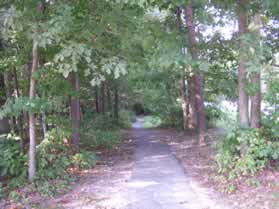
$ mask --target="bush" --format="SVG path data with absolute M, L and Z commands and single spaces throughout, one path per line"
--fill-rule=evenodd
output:
M 6 176 L 13 177 L 21 175 L 26 175 L 27 161 L 27 156 L 22 153 L 21 154 L 20 148 L 19 141 L 15 138 L 11 136 L 6 136 L 8 137 L 4 137 L 0 138 L 0 151 L 1 149 L 0 156 L 0 176 Z
M 78 153 L 73 153 L 69 143 L 68 145 L 67 141 L 69 137 L 69 133 L 61 129 L 53 129 L 48 132 L 48 136 L 38 145 L 37 152 L 37 171 L 36 180 L 34 183 L 36 189 L 41 195 L 49 197 L 61 192 L 62 192 L 66 189 L 66 185 L 73 180 L 72 176 L 67 172 L 68 168 L 87 169 L 96 166 L 96 158 L 95 153 L 82 150 Z
M 103 113 L 105 114 L 100 114 L 96 115 L 90 119 L 86 120 L 88 121 L 83 121 L 83 128 L 86 127 L 88 127 L 99 130 L 107 130 L 116 129 L 118 126 L 113 117 L 108 113 Z M 92 126 L 93 124 L 93 128 Z
M 66 169 L 71 163 L 70 156 L 72 155 L 71 150 L 69 147 L 64 144 L 63 140 L 69 137 L 68 136 L 62 129 L 57 129 L 55 128 L 48 132 L 48 136 L 38 145 L 37 150 L 37 178 L 48 178 L 52 179 L 61 176 L 65 175 Z
M 236 130 L 226 136 L 223 142 L 218 146 L 216 158 L 217 163 L 218 167 L 218 172 L 223 175 L 225 175 L 230 179 L 244 175 L 254 175 L 258 170 L 263 168 L 270 159 L 277 159 L 279 155 L 279 142 L 269 141 L 261 134 L 259 130 L 255 129 L 247 129 L 243 130 L 239 129 L 241 130 Z M 245 152 L 241 155 L 240 151 L 241 149 L 241 143 L 245 148 Z
M 65 186 L 74 178 L 67 172 L 68 168 L 87 169 L 96 166 L 96 158 L 95 153 L 82 150 L 78 153 L 73 153 L 68 140 L 70 134 L 67 130 L 54 128 L 48 132 L 47 137 L 37 146 L 36 161 L 37 172 L 34 184 L 31 185 L 33 190 L 37 191 L 44 196 L 51 196 L 65 189 Z M 5 160 L 0 161 L 0 166 L 1 176 L 8 176 L 9 180 L 8 185 L 4 187 L 0 183 L 0 196 L 4 196 L 6 191 L 22 186 L 26 183 L 27 175 L 27 156 L 22 154 L 20 151 L 20 147 L 18 141 L 12 137 L 3 137 L 0 141 L 0 158 Z M 12 190 L 11 195 L 16 194 L 16 192 Z
M 31 185 L 31 189 L 33 190 L 35 186 L 35 190 L 40 193 L 43 197 L 52 197 L 57 194 L 60 194 L 67 191 L 70 188 L 68 187 L 69 183 L 74 179 L 67 176 L 65 176 L 65 177 L 57 179 L 51 181 L 47 179 L 45 180 L 40 180 L 36 181 Z
M 127 110 L 121 110 L 119 113 L 119 121 L 118 123 L 121 128 L 129 128 L 131 127 L 131 123 L 136 121 L 136 116 L 134 112 Z
M 269 133 L 269 137 L 274 138 L 279 138 L 279 108 L 275 109 L 277 110 L 271 111 L 268 114 L 264 115 L 263 120 L 263 124 L 265 128 Z
M 224 119 L 224 113 L 221 109 L 221 108 L 213 104 L 209 104 L 211 105 L 207 105 L 205 108 L 206 119 L 208 123 L 209 126 L 212 125 L 214 126 L 217 121 L 222 119 L 223 117 Z
M 155 128 L 160 126 L 161 124 L 162 123 L 160 118 L 155 116 L 145 116 L 144 118 L 144 122 L 143 127 L 146 128 Z
M 120 138 L 119 127 L 126 127 L 124 128 L 130 127 L 131 121 L 133 115 L 130 111 L 126 111 L 122 110 L 119 115 L 119 124 L 108 114 L 99 114 L 94 116 L 92 115 L 84 118 L 82 122 L 80 134 L 81 134 L 81 141 L 82 147 L 93 149 L 102 148 L 108 149 L 112 148 L 114 144 L 119 143 Z M 92 126 L 93 123 L 93 128 Z
M 114 144 L 119 143 L 120 139 L 120 135 L 118 130 L 108 130 L 106 131 L 102 130 L 98 130 L 90 129 L 86 131 L 88 132 L 82 132 L 81 136 L 81 141 L 82 147 L 93 148 L 95 149 L 100 148 L 105 148 L 110 149 L 112 148 Z
M 170 105 L 169 107 L 165 107 L 167 108 L 160 110 L 162 111 L 154 114 L 159 116 L 158 117 L 162 120 L 161 126 L 171 127 L 182 128 L 183 126 L 183 117 L 182 110 L 181 106 L 177 105 Z
M 94 153 L 86 151 L 81 151 L 80 153 L 76 153 L 76 154 L 72 156 L 72 162 L 75 167 L 82 169 L 86 169 L 94 167 L 96 164 L 96 155 Z
M 67 175 L 67 168 L 72 167 L 80 168 L 80 169 L 93 167 L 96 162 L 96 158 L 94 153 L 81 150 L 80 153 L 73 154 L 71 147 L 63 141 L 68 137 L 66 133 L 61 130 L 54 130 L 49 132 L 48 137 L 42 141 L 38 147 L 37 152 L 37 158 L 38 156 L 37 165 L 37 178 L 40 179 L 46 178 L 49 179 L 53 179 Z
M 135 113 L 131 111 L 127 110 L 120 110 L 119 113 L 119 119 L 117 122 L 110 113 L 98 114 L 94 116 L 92 115 L 89 119 L 89 117 L 84 120 L 83 121 L 83 127 L 88 127 L 92 128 L 92 124 L 93 124 L 93 128 L 99 130 L 110 130 L 120 128 L 129 128 L 131 127 L 131 123 L 135 121 L 136 119 Z

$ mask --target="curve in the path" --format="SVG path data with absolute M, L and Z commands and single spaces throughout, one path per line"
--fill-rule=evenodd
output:
M 99 179 L 91 180 L 90 178 L 76 188 L 71 192 L 56 200 L 65 202 L 61 206 L 68 209 L 222 209 L 229 208 L 218 204 L 209 198 L 208 192 L 201 191 L 193 184 L 189 175 L 185 173 L 172 152 L 169 145 L 163 142 L 170 136 L 166 130 L 154 129 L 142 129 L 143 118 L 138 118 L 129 132 L 129 136 L 135 139 L 135 155 L 133 160 L 121 163 L 111 170 L 108 168 L 106 175 L 102 174 Z
M 208 209 L 212 204 L 208 198 L 202 198 L 199 194 L 195 193 L 191 187 L 190 181 L 190 177 L 187 176 L 170 150 L 169 146 L 166 144 L 161 142 L 160 137 L 163 137 L 158 130 L 146 129 L 142 129 L 143 119 L 138 119 L 133 125 L 132 133 L 136 141 L 135 162 L 131 178 L 127 183 L 127 187 L 126 191 L 128 204 L 125 209 L 203 209 Z

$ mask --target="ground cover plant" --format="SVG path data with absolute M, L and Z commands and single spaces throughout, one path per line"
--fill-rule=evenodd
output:
M 279 9 L 277 0 L 213 0 L 188 0 L 184 1 L 146 0 L 135 1 L 131 0 L 82 0 L 72 1 L 42 0 L 14 1 L 2 0 L 0 4 L 0 173 L 0 195 L 2 199 L 28 199 L 26 195 L 17 195 L 21 188 L 27 188 L 26 194 L 37 192 L 48 197 L 64 191 L 68 184 L 78 177 L 80 170 L 92 169 L 100 162 L 105 152 L 122 145 L 122 131 L 132 129 L 132 124 L 139 117 L 144 118 L 143 128 L 177 129 L 193 137 L 198 145 L 205 146 L 211 139 L 207 129 L 218 128 L 224 132 L 222 139 L 216 142 L 214 162 L 218 177 L 226 182 L 229 187 L 242 178 L 250 178 L 253 185 L 254 176 L 270 167 L 277 168 L 279 151 L 279 103 L 278 94 L 279 90 L 278 13 Z

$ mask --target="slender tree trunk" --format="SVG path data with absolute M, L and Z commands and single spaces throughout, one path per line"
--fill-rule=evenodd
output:
M 21 149 L 23 153 L 24 151 L 24 132 L 23 128 L 22 113 L 20 113 L 20 114 L 16 119 L 16 123 L 20 138 L 21 145 Z M 17 74 L 15 67 L 13 71 L 14 79 L 15 96 L 17 98 L 19 98 L 20 93 L 19 92 L 19 88 Z
M 178 29 L 181 33 L 182 25 L 182 17 L 181 19 L 182 10 L 180 6 L 177 6 L 176 9 L 176 20 Z
M 255 95 L 251 96 L 251 127 L 254 128 L 260 128 L 261 124 L 261 78 L 260 80 L 261 75 L 260 68 L 258 72 L 254 72 L 251 79 L 253 84 L 256 88 L 256 92 Z M 262 24 L 261 19 L 262 18 L 258 15 L 255 15 L 253 19 L 253 21 L 258 27 L 259 28 L 255 31 L 256 35 L 255 33 L 256 36 L 260 34 L 260 31 L 259 31 Z
M 110 113 L 111 113 L 112 109 L 112 101 L 111 97 L 110 84 L 109 86 L 107 82 L 106 88 L 107 86 L 106 90 L 108 91 L 106 91 L 107 97 L 107 108 Z
M 95 89 L 95 107 L 96 113 L 100 113 L 100 109 L 99 106 L 100 105 L 99 102 L 99 89 L 97 86 Z
M 205 142 L 205 138 L 206 124 L 204 107 L 203 90 L 203 77 L 202 73 L 195 73 L 194 79 L 195 87 L 195 98 L 197 113 L 198 124 L 199 142 L 202 146 Z M 193 9 L 191 5 L 192 4 L 188 4 L 185 10 L 186 22 L 188 39 L 190 47 L 191 55 L 194 60 L 198 60 L 198 50 L 195 38 L 195 29 L 193 17 Z
M 182 76 L 181 83 L 181 88 L 180 86 L 181 92 L 182 107 L 183 115 L 183 128 L 185 131 L 188 127 L 187 108 L 187 100 L 186 89 L 185 80 L 184 76 Z
M 16 117 L 16 123 L 20 138 L 20 144 L 22 153 L 24 153 L 25 149 L 23 148 L 25 148 L 24 137 L 23 130 L 22 119 L 22 115 L 18 115 L 20 116 Z
M 71 113 L 72 129 L 72 142 L 75 153 L 79 151 L 80 137 L 80 122 L 81 118 L 80 107 L 80 101 L 78 96 L 72 96 L 71 99 L 70 109 Z M 77 73 L 72 72 L 70 75 L 70 79 L 71 83 L 72 86 L 75 91 L 79 91 L 80 87 L 79 78 Z
M 29 140 L 30 138 L 29 147 L 29 156 L 28 175 L 28 179 L 31 183 L 32 182 L 35 176 L 36 170 L 36 142 L 35 121 L 35 116 L 34 114 L 31 110 L 29 113 Z M 30 78 L 29 95 L 30 100 L 34 99 L 35 95 L 35 79 L 34 75 L 37 69 L 38 65 L 38 42 L 33 37 L 32 61 L 32 65 L 30 74 Z M 39 2 L 38 6 L 37 8 L 39 12 L 43 12 L 43 3 Z
M 29 115 L 29 136 L 30 140 L 29 147 L 29 161 L 28 174 L 29 174 L 28 178 L 30 182 L 32 182 L 35 176 L 36 168 L 36 162 L 35 158 L 36 148 L 36 144 L 35 125 L 35 118 L 34 113 L 30 112 Z M 33 40 L 33 45 L 32 56 L 33 54 L 32 63 L 31 74 L 30 81 L 29 94 L 29 98 L 32 100 L 35 96 L 35 80 L 34 75 L 37 68 L 38 60 L 38 48 L 37 41 Z
M 44 139 L 45 138 L 47 137 L 47 133 L 48 129 L 47 130 L 47 125 L 46 118 L 47 120 L 46 113 L 45 111 L 42 111 L 40 115 L 41 121 L 42 131 Z M 46 62 L 46 57 L 43 55 L 41 55 L 39 60 L 38 63 L 39 68 L 45 64 Z M 45 12 L 45 4 L 42 2 L 39 6 L 40 11 L 43 13 Z M 44 91 L 43 90 L 42 95 L 43 98 L 46 97 L 46 92 Z
M 4 72 L 0 72 L 0 89 L 5 89 L 5 77 Z M 0 96 L 0 106 L 4 105 L 6 101 L 6 98 L 1 98 Z
M 28 112 L 24 111 L 23 111 L 22 115 L 23 123 L 23 129 L 24 137 L 27 139 L 29 139 L 29 117 Z M 27 80 L 30 84 L 31 77 L 32 63 L 32 55 L 28 60 L 28 64 L 25 65 L 23 69 L 23 76 L 24 76 L 23 80 Z M 23 85 L 22 92 L 22 96 L 27 97 L 29 96 L 29 92 L 30 86 L 28 85 Z
M 251 97 L 251 127 L 254 128 L 260 128 L 261 126 L 261 93 L 260 88 L 261 90 L 260 79 L 260 72 L 256 73 L 252 76 L 252 83 L 255 84 L 256 84 L 258 90 L 257 90 L 255 95 Z
M 196 107 L 195 90 L 195 75 L 194 75 L 189 79 L 188 80 L 188 93 L 189 97 L 188 112 L 188 116 L 187 114 L 188 120 L 188 129 L 196 129 L 197 127 L 197 112 Z
M 114 90 L 114 118 L 117 122 L 118 121 L 119 115 L 119 96 L 118 85 L 118 81 L 115 81 Z
M 181 102 L 182 108 L 183 124 L 183 128 L 185 131 L 188 127 L 187 106 L 187 97 L 186 92 L 185 77 L 184 73 L 183 71 L 180 83 L 180 90 L 181 98 L 182 104 Z M 177 25 L 179 31 L 181 32 L 182 27 L 181 14 L 182 14 L 181 7 L 177 7 L 176 9 Z
M 238 72 L 238 90 L 239 98 L 238 102 L 239 108 L 239 119 L 240 127 L 245 128 L 249 127 L 249 116 L 248 101 L 249 99 L 247 94 L 245 91 L 246 87 L 245 83 L 246 79 L 245 60 L 241 52 L 244 46 L 243 45 L 242 41 L 240 39 L 240 54 Z M 245 8 L 246 4 L 246 0 L 238 0 L 238 18 L 239 34 L 239 38 L 244 35 L 247 31 L 247 20 Z
M 201 145 L 205 144 L 205 140 L 206 124 L 205 113 L 204 108 L 203 89 L 203 74 L 201 73 L 197 73 L 196 76 L 196 101 L 197 107 L 198 123 L 199 137 L 199 141 L 200 145 Z
M 6 73 L 4 73 L 4 82 L 5 88 L 6 98 L 9 99 L 13 99 L 12 91 L 10 83 L 11 78 L 11 74 L 8 72 Z M 9 125 L 12 133 L 15 133 L 15 127 L 14 120 L 13 116 L 9 116 Z
M 195 79 L 194 75 L 192 78 L 187 81 L 189 85 L 188 86 L 188 105 L 187 102 L 187 96 L 182 98 L 184 104 L 182 104 L 184 129 L 188 128 L 189 129 L 195 129 L 197 125 L 197 115 L 196 111 L 195 92 Z M 182 26 L 182 18 L 181 16 L 183 12 L 183 8 L 181 7 L 177 7 L 176 10 L 177 21 L 177 25 L 180 31 L 183 31 L 181 30 Z M 183 94 L 182 92 L 182 95 L 186 95 L 186 89 Z M 186 103 L 186 108 L 185 106 Z M 187 114 L 186 116 L 184 115 Z
M 105 113 L 105 85 L 103 81 L 101 84 L 101 87 L 100 92 L 101 90 L 100 94 L 101 92 L 100 99 L 100 104 L 101 102 L 100 107 L 100 111 L 101 113 Z
M 47 134 L 47 127 L 46 120 L 46 116 L 45 112 L 42 112 L 41 115 L 41 120 L 43 133 L 43 137 L 46 138 Z

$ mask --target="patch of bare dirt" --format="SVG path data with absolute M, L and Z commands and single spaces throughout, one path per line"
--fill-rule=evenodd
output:
M 224 133 L 219 129 L 212 129 L 207 132 L 207 145 L 200 147 L 197 143 L 197 136 L 190 133 L 180 133 L 173 131 L 169 134 L 172 135 L 167 142 L 172 146 L 178 159 L 186 172 L 190 172 L 194 183 L 201 187 L 209 189 L 214 193 L 213 198 L 218 194 L 218 198 L 222 198 L 230 203 L 231 207 L 235 209 L 279 209 L 279 172 L 270 166 L 261 171 L 254 177 L 240 179 L 233 182 L 233 192 L 229 194 L 224 191 L 224 188 L 230 187 L 227 182 L 222 180 L 222 178 L 218 177 L 216 170 L 214 169 L 215 163 L 214 159 L 216 143 L 223 137 Z
M 70 188 L 62 195 L 57 196 L 51 199 L 43 197 L 37 194 L 33 194 L 25 197 L 25 201 L 16 202 L 14 201 L 3 203 L 0 207 L 2 209 L 55 209 L 88 208 L 85 206 L 90 205 L 90 209 L 110 209 L 106 207 L 104 207 L 99 203 L 102 203 L 119 192 L 118 188 L 129 178 L 130 173 L 133 163 L 134 141 L 130 136 L 128 131 L 124 130 L 122 133 L 123 140 L 111 149 L 100 149 L 96 151 L 98 158 L 97 165 L 91 169 L 73 172 L 79 180 L 67 186 Z M 20 193 L 24 192 L 26 188 L 21 188 Z
M 80 176 L 80 181 L 76 183 L 73 187 L 71 191 L 66 194 L 52 200 L 50 200 L 45 204 L 43 204 L 43 207 L 52 208 L 54 209 L 59 208 L 65 208 L 69 209 L 74 208 L 87 208 L 87 206 L 91 206 L 88 208 L 97 209 L 111 209 L 104 206 L 108 198 L 109 200 L 111 196 L 117 196 L 124 183 L 129 179 L 133 162 L 134 142 L 130 135 L 129 136 L 129 131 L 124 131 L 122 134 L 123 138 L 122 142 L 114 147 L 112 150 L 100 150 L 98 153 L 99 158 L 99 162 L 95 168 L 88 170 L 83 171 Z

